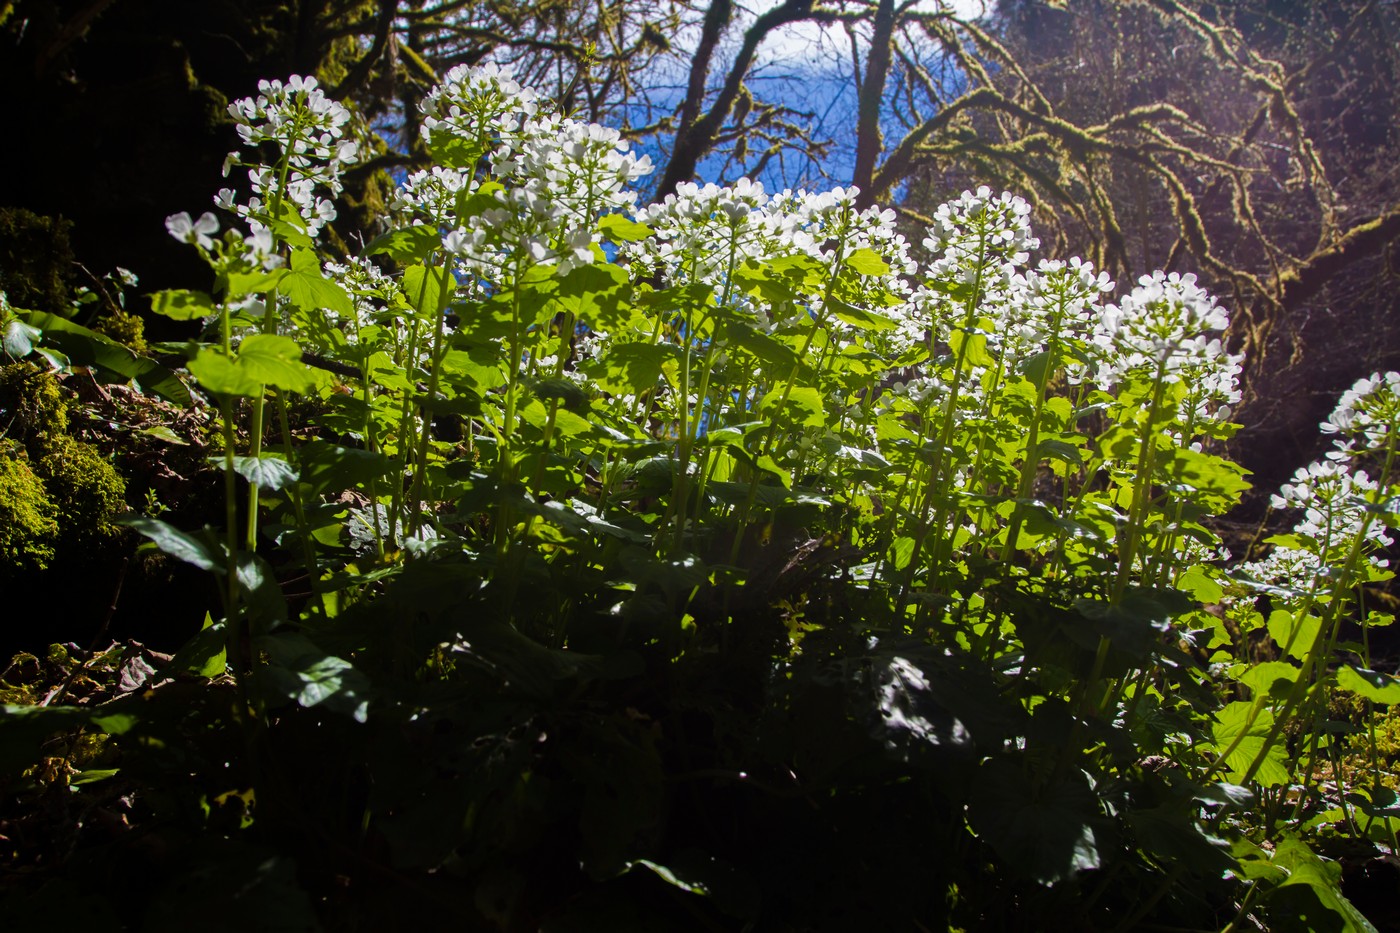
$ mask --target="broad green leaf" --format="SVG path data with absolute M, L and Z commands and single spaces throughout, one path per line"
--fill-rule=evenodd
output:
M 1311 649 L 1317 637 L 1321 624 L 1321 619 L 1315 615 L 1309 615 L 1301 620 L 1296 620 L 1292 612 L 1282 609 L 1274 609 L 1267 621 L 1267 629 L 1272 639 L 1290 656 L 1301 661 Z
M 628 394 L 637 394 L 655 389 L 661 376 L 665 363 L 678 359 L 679 349 L 669 344 L 636 343 L 620 343 L 609 346 L 601 359 L 588 367 L 587 373 L 607 391 Z
M 1046 885 L 1070 879 L 1079 872 L 1099 868 L 1100 858 L 1094 824 L 1101 820 L 1099 802 L 1083 772 L 1071 771 L 1061 780 L 1032 782 L 1022 771 L 1017 761 L 1000 758 L 987 761 L 973 779 L 968 808 L 970 825 L 1016 873 Z
M 734 283 L 747 292 L 776 304 L 795 302 L 821 287 L 823 268 L 820 262 L 813 257 L 803 255 L 778 258 L 761 264 L 753 260 L 747 260 L 733 275 Z
M 1344 933 L 1377 933 L 1376 929 L 1340 891 L 1341 865 L 1321 859 L 1302 841 L 1293 837 L 1286 837 L 1278 842 L 1271 862 L 1288 872 L 1288 877 L 1269 895 L 1268 902 L 1271 907 L 1287 905 L 1293 907 L 1309 931 L 1335 928 Z M 1291 897 L 1290 888 L 1306 887 L 1316 899 L 1319 905 L 1334 916 L 1327 918 L 1306 915 L 1312 909 Z M 1332 922 L 1340 922 L 1333 928 Z
M 1191 487 L 1199 492 L 1223 496 L 1233 502 L 1245 491 L 1253 487 L 1243 477 L 1247 472 L 1241 467 L 1218 456 L 1183 448 L 1174 448 L 1168 461 L 1163 464 L 1164 470 L 1174 481 Z
M 261 395 L 264 390 L 264 384 L 220 352 L 210 347 L 203 347 L 188 365 L 189 370 L 206 390 L 222 395 L 251 397 Z
M 617 243 L 640 241 L 652 235 L 652 229 L 647 225 L 635 222 L 620 214 L 612 214 L 602 218 L 598 227 L 606 239 Z
M 436 163 L 445 167 L 462 169 L 473 168 L 484 153 L 484 149 L 474 140 L 470 140 L 456 133 L 444 130 L 436 130 L 430 134 L 427 145 Z
M 286 296 L 296 308 L 306 311 L 328 309 L 347 316 L 355 314 L 353 301 L 343 287 L 326 279 L 321 272 L 320 262 L 313 251 L 299 248 L 292 251 L 288 270 L 278 283 L 278 292 Z
M 884 275 L 890 273 L 890 267 L 878 253 L 869 248 L 860 248 L 845 259 L 845 265 L 852 270 L 862 275 Z
M 404 293 L 412 307 L 420 313 L 430 318 L 440 313 L 450 303 L 456 282 L 445 267 L 414 265 L 405 270 L 402 283 Z
M 883 315 L 863 309 L 851 304 L 833 299 L 827 304 L 837 318 L 844 322 L 864 330 L 879 331 L 884 331 L 896 328 L 898 324 L 893 320 Z
M 1252 724 L 1248 724 L 1249 713 L 1254 704 L 1248 701 L 1236 701 L 1218 711 L 1212 729 L 1216 751 L 1222 754 L 1234 744 L 1234 749 L 1226 759 L 1230 781 L 1238 782 L 1263 750 L 1266 737 L 1273 724 L 1273 714 L 1267 709 L 1261 709 Z M 1254 780 L 1264 786 L 1277 786 L 1290 782 L 1283 743 L 1275 741 L 1254 775 Z M 1243 733 L 1243 737 L 1236 744 L 1236 738 Z
M 1252 689 L 1255 697 L 1272 695 L 1276 683 L 1280 681 L 1290 684 L 1296 681 L 1299 671 L 1293 664 L 1283 661 L 1269 661 L 1249 666 L 1235 678 Z
M 230 273 L 221 279 L 222 293 L 225 300 L 231 300 L 251 295 L 265 294 L 275 290 L 282 279 L 289 272 L 284 267 L 270 271 L 258 270 L 245 273 Z
M 286 461 L 270 454 L 264 454 L 258 457 L 240 456 L 234 458 L 234 469 L 246 480 L 266 490 L 278 491 L 289 486 L 300 478 L 297 470 Z
M 306 392 L 314 385 L 314 377 L 310 369 L 301 362 L 301 349 L 291 337 L 272 334 L 256 334 L 244 339 L 238 349 L 237 366 L 250 378 L 260 383 L 291 391 Z
M 193 673 L 206 678 L 218 677 L 225 673 L 227 668 L 226 657 L 227 630 L 224 621 L 215 623 L 207 611 L 201 632 L 183 646 L 170 661 L 167 670 Z
M 127 517 L 120 520 L 121 524 L 127 525 L 152 540 L 162 552 L 199 568 L 219 574 L 226 573 L 224 552 L 208 542 L 159 520 L 141 517 Z
M 624 308 L 628 291 L 628 283 L 626 271 L 611 263 L 596 263 L 576 267 L 558 281 L 553 301 L 565 311 L 573 314 L 577 321 L 609 332 L 623 329 L 631 317 Z
M 272 698 L 292 700 L 304 707 L 324 705 L 330 709 L 351 715 L 356 721 L 366 722 L 370 687 L 369 679 L 348 661 L 327 653 L 304 635 L 295 632 L 284 631 L 256 639 L 254 647 L 268 654 L 269 663 L 258 667 L 255 673 L 255 680 L 263 691 Z
M 777 477 L 785 489 L 791 490 L 792 485 L 792 476 L 790 472 L 778 465 L 770 455 L 765 454 L 758 457 L 754 462 L 757 467 Z
M 1176 582 L 1176 587 L 1189 595 L 1198 602 L 1207 605 L 1217 604 L 1224 595 L 1224 590 L 1199 567 L 1193 567 L 1180 575 Z
M 317 494 L 332 493 L 359 487 L 368 489 L 379 480 L 388 475 L 393 466 L 393 461 L 383 453 L 343 447 L 318 439 L 309 442 L 298 450 L 298 456 L 302 482 L 310 484 Z M 387 485 L 380 490 L 387 491 Z
M 1395 676 L 1350 665 L 1344 665 L 1337 671 L 1337 682 L 1339 687 L 1360 694 L 1372 702 L 1388 705 L 1400 703 L 1400 679 Z
M 7 323 L 4 331 L 3 342 L 4 352 L 14 359 L 21 359 L 32 352 L 35 344 L 41 339 L 42 333 L 39 329 L 16 318 Z
M 119 377 L 121 381 L 134 380 L 141 388 L 175 404 L 189 406 L 193 400 L 190 392 L 173 371 L 109 338 L 65 319 L 44 312 L 27 312 L 22 316 L 26 323 L 42 332 L 44 343 L 62 352 L 73 364 L 93 367 L 105 378 Z M 35 347 L 40 353 L 43 347 Z
M 950 347 L 955 358 L 962 357 L 965 365 L 971 366 L 990 367 L 995 365 L 996 361 L 987 351 L 987 340 L 984 334 L 959 330 L 955 330 L 950 333 L 948 340 Z
M 156 438 L 172 444 L 187 446 L 189 442 L 184 439 L 177 434 L 170 428 L 164 425 L 158 425 L 141 429 L 138 433 Z
M 903 571 L 908 567 L 911 561 L 915 544 L 914 538 L 907 536 L 901 536 L 892 543 L 888 551 L 888 559 L 892 567 L 897 571 Z
M 826 422 L 821 393 L 816 388 L 810 387 L 798 386 L 792 388 L 784 401 L 782 390 L 776 389 L 765 395 L 758 405 L 758 411 L 763 412 L 770 408 L 781 405 L 785 414 L 800 426 L 809 427 L 821 426 Z
M 725 335 L 732 344 L 750 353 L 760 362 L 773 367 L 786 376 L 799 361 L 797 354 L 788 346 L 770 335 L 759 330 L 747 322 L 739 320 L 731 320 L 724 323 Z
M 415 392 L 417 388 L 413 382 L 407 378 L 402 368 L 396 364 L 388 354 L 382 351 L 375 351 L 366 363 L 370 381 L 381 388 L 410 393 Z
M 441 235 L 435 227 L 423 224 L 416 224 L 397 229 L 378 237 L 367 246 L 365 255 L 386 254 L 400 263 L 412 263 L 424 260 L 435 251 L 441 248 Z
M 155 313 L 180 321 L 203 319 L 217 313 L 212 298 L 204 292 L 185 290 L 167 290 L 154 293 L 150 296 L 152 309 Z

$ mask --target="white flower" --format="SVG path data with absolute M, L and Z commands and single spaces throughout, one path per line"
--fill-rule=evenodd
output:
M 949 278 L 968 283 L 980 278 L 985 281 L 1006 267 L 1013 269 L 1027 263 L 1030 250 L 1038 248 L 1039 240 L 1032 235 L 1029 223 L 1030 206 L 1026 201 L 1007 192 L 995 197 L 988 186 L 980 186 L 976 192 L 964 191 L 961 198 L 939 205 L 923 245 L 938 257 L 928 268 L 930 276 L 937 279 Z
M 1106 307 L 1092 338 L 1102 356 L 1097 379 L 1101 385 L 1116 385 L 1127 373 L 1138 372 L 1154 376 L 1159 369 L 1167 382 L 1183 381 L 1189 375 L 1198 376 L 1203 366 L 1228 365 L 1228 356 L 1220 339 L 1214 335 L 1228 328 L 1228 314 L 1196 282 L 1195 275 L 1159 272 L 1140 278 L 1138 286 L 1118 303 Z
M 1345 460 L 1383 449 L 1393 438 L 1400 423 L 1400 373 L 1392 371 L 1383 374 L 1377 373 L 1359 380 L 1341 396 L 1335 409 L 1320 426 L 1321 432 L 1336 435 L 1333 452 L 1328 455 L 1334 459 Z
M 205 251 L 213 249 L 212 235 L 218 232 L 219 226 L 218 221 L 212 213 L 206 212 L 195 222 L 187 211 L 166 217 L 165 225 L 170 234 L 175 238 L 183 242 L 195 244 Z

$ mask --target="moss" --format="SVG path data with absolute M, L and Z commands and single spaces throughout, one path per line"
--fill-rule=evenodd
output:
M 21 448 L 15 444 L 0 446 L 0 580 L 23 572 L 45 569 L 53 558 L 58 531 L 58 508 L 48 495 L 44 484 L 30 467 Z
M 122 532 L 114 520 L 127 510 L 125 500 L 126 482 L 93 445 L 62 436 L 54 439 L 46 455 L 39 461 L 37 470 L 58 510 L 60 549 L 75 555 L 108 544 Z
M 147 353 L 148 347 L 144 332 L 144 321 L 139 317 L 117 309 L 97 321 L 94 325 L 95 330 L 139 353 Z
M 65 436 L 68 429 L 68 406 L 55 375 L 26 362 L 18 362 L 0 368 L 0 434 L 23 443 L 32 452 L 44 451 L 53 438 Z
M 71 223 L 61 218 L 43 216 L 22 208 L 0 206 L 0 291 L 6 292 L 11 303 L 16 307 L 62 313 L 69 307 L 71 282 L 75 260 L 70 241 Z

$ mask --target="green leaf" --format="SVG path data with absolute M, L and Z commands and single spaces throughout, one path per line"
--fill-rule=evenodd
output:
M 130 731 L 139 721 L 137 716 L 109 704 L 97 706 L 30 706 L 0 705 L 0 775 L 7 777 L 39 761 L 43 753 L 42 746 L 45 739 L 55 733 L 90 728 L 112 735 L 119 735 Z
M 790 347 L 768 334 L 757 329 L 750 323 L 738 320 L 724 322 L 725 334 L 729 341 L 752 355 L 760 362 L 776 368 L 786 376 L 799 361 L 797 354 Z
M 276 491 L 286 488 L 299 479 L 298 471 L 286 461 L 271 454 L 263 454 L 259 457 L 239 456 L 234 458 L 234 469 L 246 480 L 266 490 Z
M 424 260 L 435 251 L 441 248 L 441 235 L 435 227 L 423 224 L 416 224 L 397 229 L 378 237 L 367 246 L 364 255 L 386 254 L 398 262 L 408 264 Z
M 1361 695 L 1373 702 L 1385 705 L 1400 704 L 1400 678 L 1388 674 L 1344 664 L 1337 672 L 1337 682 L 1339 687 Z
M 898 327 L 897 322 L 883 315 L 863 309 L 848 303 L 833 299 L 827 304 L 839 320 L 864 330 L 879 331 L 886 331 Z
M 258 270 L 246 273 L 229 273 L 223 280 L 225 300 L 229 300 L 256 294 L 265 294 L 274 290 L 288 272 L 284 267 L 270 271 Z
M 1293 664 L 1283 661 L 1269 661 L 1253 665 L 1240 673 L 1236 679 L 1251 688 L 1255 697 L 1272 695 L 1276 683 L 1281 681 L 1289 685 L 1296 681 L 1299 671 Z
M 185 290 L 167 290 L 154 293 L 150 296 L 152 310 L 157 314 L 180 321 L 203 319 L 217 313 L 212 298 L 204 292 Z
M 366 722 L 370 686 L 368 678 L 348 661 L 327 653 L 308 638 L 300 633 L 284 631 L 256 639 L 254 647 L 268 654 L 269 663 L 258 668 L 254 676 L 260 687 L 273 698 L 292 700 L 304 707 L 324 705 L 329 709 L 349 714 L 358 722 Z
M 277 284 L 278 292 L 286 296 L 294 306 L 304 311 L 312 311 L 325 308 L 347 316 L 355 314 L 353 301 L 343 287 L 326 279 L 321 272 L 320 262 L 313 251 L 308 249 L 293 249 L 290 260 L 290 268 Z
M 1254 704 L 1248 701 L 1235 701 L 1216 713 L 1216 722 L 1212 724 L 1215 750 L 1222 755 L 1243 734 L 1235 748 L 1226 759 L 1226 765 L 1230 768 L 1229 779 L 1237 783 L 1263 749 L 1265 740 L 1273 724 L 1273 714 L 1267 709 L 1260 710 L 1253 723 L 1248 725 L 1248 716 Z M 1283 744 L 1275 741 L 1253 777 L 1263 786 L 1276 786 L 1289 783 L 1289 776 Z
M 665 364 L 679 357 L 679 350 L 672 345 L 635 342 L 614 344 L 608 347 L 601 359 L 587 368 L 588 375 L 600 384 L 606 391 L 629 394 L 639 394 L 656 388 Z
M 177 434 L 170 428 L 164 425 L 158 425 L 141 429 L 138 433 L 148 436 L 154 437 L 165 442 L 183 446 L 188 446 L 189 442 L 184 439 Z
M 574 315 L 577 320 L 609 332 L 622 329 L 630 318 L 624 311 L 625 300 L 629 289 L 626 271 L 611 263 L 596 263 L 576 267 L 558 280 L 553 302 Z
M 405 270 L 402 283 L 404 292 L 411 306 L 418 312 L 431 318 L 442 312 L 450 302 L 455 288 L 455 281 L 446 267 L 426 267 L 422 265 L 414 265 Z
M 172 403 L 188 407 L 193 401 L 190 392 L 173 371 L 107 337 L 62 318 L 44 312 L 26 312 L 23 316 L 26 323 L 42 332 L 45 344 L 55 347 L 68 357 L 73 364 L 93 367 L 106 378 L 119 377 L 122 381 L 133 380 L 144 390 L 149 391 Z
M 644 867 L 652 872 L 663 881 L 688 893 L 705 896 L 710 892 L 702 881 L 689 882 L 684 880 L 671 869 L 667 867 L 645 859 L 640 859 L 635 861 L 627 863 L 626 870 L 629 871 L 638 866 Z
M 1300 661 L 1304 659 L 1316 640 L 1321 624 L 1321 618 L 1311 614 L 1301 620 L 1295 620 L 1293 613 L 1283 609 L 1274 609 L 1267 621 L 1267 629 L 1272 639 L 1290 656 Z
M 1013 871 L 1046 885 L 1071 878 L 1080 871 L 1097 869 L 1101 863 L 1093 824 L 1101 818 L 1098 801 L 1083 772 L 1072 771 L 1061 780 L 1042 783 L 1028 780 L 1015 760 L 998 758 L 989 760 L 979 769 L 973 781 L 968 806 L 970 824 Z
M 1251 488 L 1251 484 L 1243 478 L 1247 471 L 1237 465 L 1218 456 L 1183 448 L 1175 448 L 1163 465 L 1166 473 L 1174 482 L 1189 486 L 1201 493 L 1212 494 L 1224 497 L 1233 502 L 1245 491 Z
M 908 567 L 912 559 L 915 542 L 913 538 L 908 536 L 901 536 L 892 543 L 888 551 L 888 559 L 892 567 L 897 571 L 903 571 Z
M 201 386 L 213 393 L 234 396 L 260 396 L 264 390 L 263 383 L 249 374 L 246 369 L 239 366 L 222 353 L 210 347 L 203 347 L 188 365 L 189 370 L 196 378 Z
M 1377 933 L 1376 929 L 1340 891 L 1341 866 L 1333 862 L 1321 860 L 1301 839 L 1286 837 L 1278 842 L 1271 863 L 1288 871 L 1288 877 L 1267 897 L 1272 916 L 1275 908 L 1292 908 L 1289 919 L 1302 920 L 1301 928 L 1310 931 L 1336 929 L 1346 933 Z M 1316 904 L 1294 898 L 1290 889 L 1305 887 L 1316 900 Z M 1325 918 L 1311 914 L 1318 905 L 1333 916 Z
M 301 349 L 291 337 L 271 334 L 255 334 L 244 339 L 238 349 L 237 366 L 249 377 L 260 383 L 291 391 L 306 392 L 314 385 L 314 377 L 310 369 L 301 362 Z
M 759 403 L 757 410 L 761 412 L 781 404 L 785 415 L 791 418 L 797 425 L 805 427 L 816 427 L 825 424 L 825 415 L 821 393 L 814 387 L 798 386 L 791 388 L 785 401 L 781 390 L 775 389 L 767 394 Z
M 948 339 L 949 345 L 955 358 L 963 356 L 965 365 L 987 367 L 994 366 L 996 362 L 987 349 L 987 340 L 984 334 L 960 330 L 954 330 L 949 335 Z
M 200 633 L 184 645 L 172 658 L 166 669 L 177 672 L 193 673 L 206 678 L 218 677 L 225 673 L 227 668 L 226 653 L 227 632 L 224 621 L 215 623 L 207 611 Z
M 428 148 L 436 163 L 445 167 L 462 169 L 473 168 L 484 153 L 483 147 L 474 140 L 469 140 L 453 132 L 442 130 L 435 130 L 429 135 Z
M 298 456 L 302 482 L 309 483 L 316 494 L 333 493 L 362 486 L 367 491 L 372 484 L 386 476 L 393 469 L 393 462 L 387 455 L 358 448 L 346 448 L 318 439 L 309 442 L 298 450 Z M 387 491 L 387 487 L 382 487 L 380 492 Z
M 602 218 L 598 227 L 606 239 L 616 243 L 640 241 L 652 235 L 652 229 L 647 225 L 635 222 L 620 214 L 612 214 Z
M 878 253 L 869 248 L 862 248 L 853 252 L 845 261 L 845 265 L 852 270 L 862 275 L 884 275 L 890 273 L 890 267 Z
M 21 359 L 33 352 L 34 346 L 42 337 L 42 331 L 16 318 L 7 323 L 4 331 L 3 346 L 5 353 L 14 359 Z
M 1221 586 L 1209 577 L 1205 571 L 1199 567 L 1194 567 L 1179 576 L 1176 582 L 1176 587 L 1189 595 L 1197 601 L 1205 605 L 1217 604 L 1225 594 Z
M 226 573 L 225 554 L 212 544 L 159 520 L 141 517 L 124 517 L 118 521 L 147 537 L 164 553 L 204 570 L 220 574 Z

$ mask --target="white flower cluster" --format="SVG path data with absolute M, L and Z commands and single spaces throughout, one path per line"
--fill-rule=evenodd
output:
M 215 246 L 214 235 L 219 231 L 219 222 L 212 212 L 205 212 L 195 221 L 188 212 L 180 212 L 166 217 L 165 225 L 171 236 L 180 241 L 193 245 L 206 252 L 213 250 Z M 277 253 L 270 229 L 256 223 L 250 223 L 251 233 L 241 238 L 241 260 L 249 266 L 270 271 L 281 266 L 285 260 Z M 226 239 L 227 243 L 234 244 L 239 243 L 238 239 Z
M 637 220 L 650 226 L 656 235 L 650 240 L 630 245 L 624 254 L 634 268 L 662 273 L 672 283 L 700 282 L 723 283 L 729 273 L 747 260 L 762 261 L 793 252 L 790 233 L 797 220 L 794 213 L 764 211 L 770 200 L 761 183 L 744 178 L 732 186 L 682 184 L 662 200 L 638 211 Z
M 447 230 L 442 243 L 474 275 L 491 277 L 519 264 L 556 264 L 560 273 L 593 261 L 599 216 L 632 208 L 636 199 L 630 183 L 652 171 L 649 157 L 634 155 L 617 130 L 542 113 L 535 92 L 516 83 L 508 70 L 494 64 L 480 67 L 456 66 L 421 105 L 424 115 L 422 133 L 432 146 L 458 140 L 475 159 L 473 165 L 415 173 L 395 196 L 394 207 Z M 494 204 L 469 216 L 458 216 L 462 193 L 487 192 Z M 498 184 L 482 190 L 477 163 L 488 168 Z
M 1319 427 L 1323 433 L 1335 435 L 1334 450 L 1327 455 L 1336 460 L 1348 460 L 1384 449 L 1392 443 L 1400 423 L 1400 373 L 1390 371 L 1383 374 L 1377 373 L 1359 380 L 1341 396 L 1335 409 Z
M 1039 240 L 1032 235 L 1029 221 L 1030 205 L 1023 199 L 1007 192 L 994 196 L 989 186 L 980 186 L 976 192 L 965 191 L 958 199 L 939 205 L 923 245 L 937 257 L 926 270 L 933 279 L 971 283 L 980 279 L 984 283 L 1009 275 L 1011 271 L 1026 264 L 1030 251 L 1039 247 Z
M 1263 560 L 1244 565 L 1245 572 L 1253 578 L 1268 583 L 1292 582 L 1296 584 L 1319 575 L 1325 576 L 1342 562 L 1364 530 L 1368 551 L 1366 558 L 1373 566 L 1384 568 L 1387 562 L 1373 553 L 1393 542 L 1385 526 L 1368 515 L 1368 504 L 1376 497 L 1379 487 L 1364 471 L 1352 471 L 1344 464 L 1324 459 L 1300 468 L 1270 501 L 1274 508 L 1301 509 L 1305 512 L 1292 531 L 1307 547 L 1277 547 Z
M 1140 278 L 1138 286 L 1118 303 L 1105 308 L 1093 338 L 1101 356 L 1096 380 L 1103 386 L 1117 385 L 1129 373 L 1161 374 L 1168 382 L 1199 378 L 1213 366 L 1228 367 L 1230 358 L 1217 334 L 1228 327 L 1228 313 L 1204 290 L 1196 285 L 1195 275 L 1159 272 Z
M 285 85 L 277 80 L 259 82 L 259 96 L 236 100 L 228 108 L 244 146 L 250 149 L 271 142 L 286 159 L 288 167 L 285 176 L 264 164 L 250 164 L 248 176 L 253 190 L 246 203 L 238 202 L 236 193 L 230 188 L 221 189 L 215 201 L 219 206 L 249 220 L 254 226 L 282 218 L 284 204 L 292 205 L 312 238 L 337 215 L 331 199 L 319 195 L 318 189 L 326 189 L 332 196 L 340 192 L 343 168 L 358 161 L 358 144 L 344 137 L 352 115 L 343 105 L 327 97 L 314 77 L 292 76 Z M 239 152 L 231 152 L 225 162 L 224 172 L 241 163 Z
M 1107 272 L 1095 273 L 1093 265 L 1076 257 L 1068 262 L 1043 259 L 1035 269 L 1014 275 L 1005 288 L 996 289 L 988 295 L 988 312 L 995 322 L 996 333 L 991 335 L 1014 359 L 1022 359 L 1046 349 L 1052 340 L 1062 347 L 1081 347 L 1087 342 L 1100 315 L 1099 297 L 1115 288 Z
M 502 143 L 509 149 L 514 135 L 522 124 L 538 111 L 538 99 L 535 90 L 520 85 L 514 80 L 510 71 L 495 64 L 479 66 L 458 65 L 451 69 L 440 84 L 431 89 L 419 106 L 423 116 L 420 132 L 427 143 L 439 134 L 459 138 L 475 146 L 482 156 L 492 154 Z
M 348 343 L 352 345 L 358 343 L 361 329 L 376 324 L 376 318 L 382 317 L 392 333 L 398 337 L 397 343 L 402 344 L 407 327 L 397 314 L 385 314 L 402 296 L 399 280 L 385 273 L 366 258 L 351 256 L 343 263 L 325 262 L 323 268 L 325 275 L 342 286 L 352 298 L 355 308 L 354 320 L 340 320 L 334 311 L 323 310 L 323 314 L 340 327 Z

